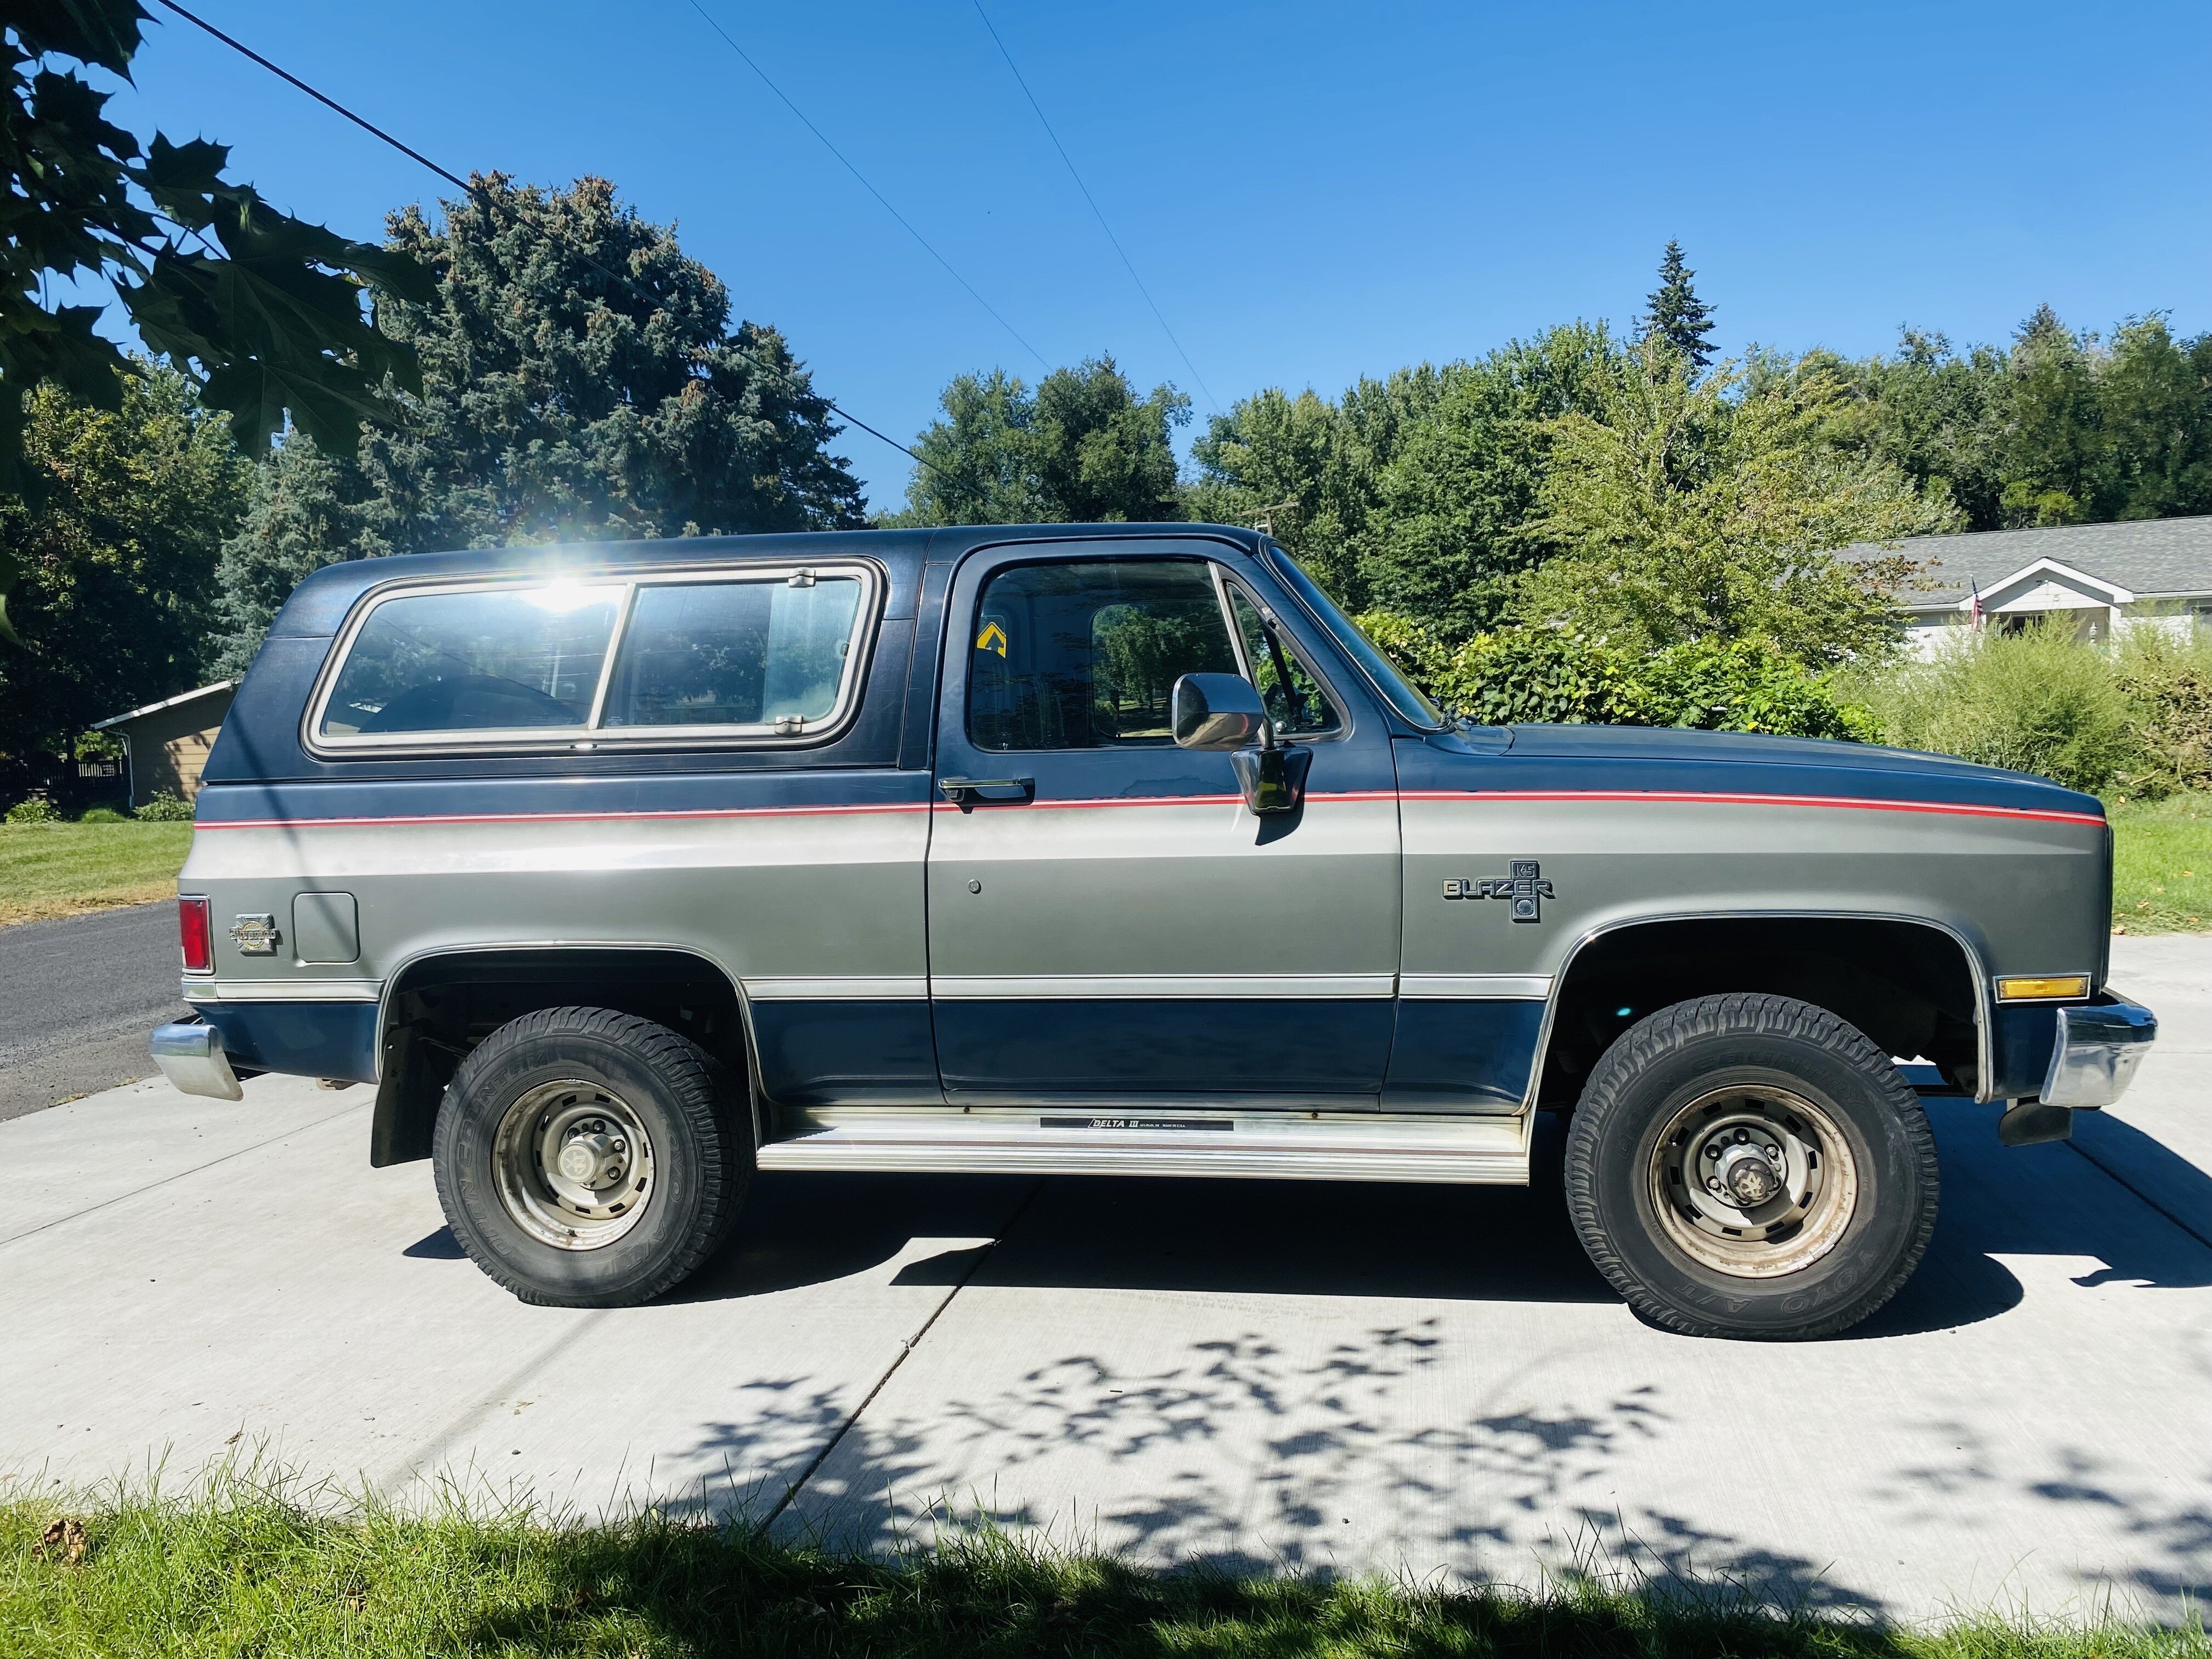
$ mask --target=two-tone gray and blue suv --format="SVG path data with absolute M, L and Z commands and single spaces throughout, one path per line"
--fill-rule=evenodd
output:
M 513 549 L 341 562 L 306 580 L 271 629 L 208 763 L 180 902 L 190 1023 L 156 1032 L 155 1054 L 180 1088 L 237 1099 L 239 1077 L 274 1071 L 376 1085 L 371 1164 L 429 1158 L 453 1231 L 483 1269 L 525 1299 L 576 1306 L 636 1303 L 678 1284 L 727 1236 L 754 1169 L 1524 1182 L 1535 1111 L 1569 1112 L 1565 1189 L 1583 1242 L 1612 1284 L 1645 1316 L 1686 1333 L 1802 1338 L 1862 1320 L 1913 1271 L 1936 1218 L 1937 1158 L 1916 1084 L 2006 1105 L 2005 1140 L 2050 1139 L 2120 1094 L 2155 1030 L 2149 1013 L 2104 994 L 2112 842 L 2100 802 L 2041 780 L 1922 755 L 1778 738 L 1576 726 L 1468 727 L 1432 708 L 1267 537 L 1230 527 L 1125 525 L 925 530 Z

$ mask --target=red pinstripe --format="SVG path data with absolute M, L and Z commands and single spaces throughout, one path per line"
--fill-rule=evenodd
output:
M 1967 804 L 1895 800 L 1855 797 L 1811 796 L 1723 792 L 1561 790 L 1558 791 L 1402 791 L 1401 800 L 1480 802 L 1498 800 L 1534 801 L 1611 801 L 1803 806 L 1991 817 L 2105 825 L 2103 815 L 2044 809 L 2012 808 Z

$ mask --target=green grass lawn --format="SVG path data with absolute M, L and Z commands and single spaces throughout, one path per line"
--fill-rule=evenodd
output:
M 0 926 L 167 898 L 174 896 L 176 875 L 186 854 L 191 828 L 190 823 L 129 823 L 0 825 Z
M 0 1503 L 0 1651 L 15 1659 L 103 1655 L 441 1656 L 901 1656 L 907 1659 L 1006 1659 L 1030 1655 L 1350 1659 L 1354 1656 L 1527 1656 L 1527 1659 L 2212 1659 L 2203 1630 L 1971 1618 L 1923 1630 L 1759 1607 L 1725 1586 L 1673 1583 L 1656 1593 L 1565 1582 L 1542 1597 L 1382 1583 L 1157 1573 L 1108 1560 L 1060 1556 L 983 1534 L 892 1562 L 767 1543 L 745 1531 L 653 1518 L 597 1528 L 551 1527 L 526 1514 L 404 1518 L 375 1507 L 295 1504 L 234 1479 L 190 1504 L 126 1498 L 75 1511 L 35 1498 Z
M 2115 833 L 2114 931 L 2133 933 L 2212 930 L 2212 794 L 2191 793 L 2154 803 L 2117 805 L 2109 811 Z

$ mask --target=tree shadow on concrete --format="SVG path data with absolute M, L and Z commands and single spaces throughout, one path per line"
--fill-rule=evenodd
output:
M 861 1242 L 847 1259 L 880 1263 L 919 1237 L 1000 1237 L 909 1263 L 896 1283 L 999 1291 L 1164 1291 L 1221 1301 L 1220 1334 L 1135 1369 L 1103 1351 L 1049 1349 L 998 1389 L 946 1387 L 924 1421 L 788 1378 L 751 1385 L 759 1412 L 702 1426 L 698 1465 L 751 1474 L 701 1498 L 705 1510 L 775 1522 L 774 1535 L 881 1555 L 980 1522 L 1145 1560 L 1229 1573 L 1332 1574 L 1342 1560 L 1450 1561 L 1471 1582 L 1506 1559 L 1613 1589 L 1753 1596 L 1768 1607 L 1893 1613 L 1877 1587 L 1839 1583 L 1824 1562 L 1686 1512 L 1647 1483 L 1642 1503 L 1613 1493 L 1620 1456 L 1667 1436 L 1677 1411 L 1654 1385 L 1624 1386 L 1571 1407 L 1467 1409 L 1449 1382 L 1471 1334 L 1464 1315 L 1448 1333 L 1419 1304 L 1593 1304 L 1614 1300 L 1572 1238 L 1550 1164 L 1530 1189 L 1055 1178 L 1005 1231 L 1015 1193 L 1006 1184 L 852 1182 L 849 1212 L 793 1200 L 793 1258 L 736 1255 L 733 1285 L 792 1281 L 839 1257 L 805 1238 L 848 1224 Z M 2212 1251 L 2064 1146 L 2008 1151 L 1996 1142 L 1993 1109 L 1949 1102 L 1936 1109 L 1946 1178 L 1943 1217 L 1920 1274 L 1852 1340 L 1928 1333 L 2003 1314 L 2023 1293 L 1997 1256 L 2051 1254 L 2103 1262 L 2077 1285 L 2192 1286 L 2212 1282 Z M 1907 1519 L 1932 1495 L 1985 1491 L 2005 1504 L 2050 1505 L 2053 1539 L 2110 1553 L 2078 1575 L 2084 1595 L 2132 1594 L 2168 1609 L 2212 1579 L 2212 1510 L 2200 1475 L 2179 1503 L 2113 1463 L 2052 1440 L 1986 1446 L 1939 1422 L 1869 1449 L 1869 1496 Z M 1369 1320 L 1318 1352 L 1270 1329 L 1251 1297 L 1413 1302 L 1402 1317 Z M 1084 1515 L 999 1498 L 998 1488 L 1131 1491 L 1113 1465 L 1155 1469 L 1154 1489 Z M 994 1375 L 1026 1340 L 1019 1311 L 993 1331 Z M 756 1450 L 769 1443 L 824 1449 L 761 1467 Z M 1922 1460 L 1911 1449 L 1922 1430 L 1928 1444 L 1962 1449 Z M 1534 1331 L 1525 1306 L 1509 1316 L 1519 1342 Z M 1716 1368 L 1736 1355 L 1711 1344 Z
M 1535 1585 L 1864 1616 L 1882 1611 L 1878 1595 L 1837 1580 L 1822 1562 L 1702 1526 L 1662 1507 L 1625 1512 L 1611 1498 L 1611 1465 L 1625 1450 L 1664 1436 L 1670 1417 L 1656 1386 L 1626 1387 L 1588 1409 L 1485 1411 L 1456 1421 L 1447 1410 L 1413 1426 L 1381 1407 L 1383 1397 L 1432 1395 L 1449 1347 L 1433 1318 L 1365 1328 L 1303 1360 L 1255 1331 L 1194 1343 L 1166 1367 L 1131 1373 L 1096 1355 L 1072 1355 L 1032 1369 L 1014 1386 L 980 1398 L 951 1400 L 927 1426 L 863 1414 L 783 1512 L 750 1511 L 780 1541 L 877 1558 L 936 1547 L 984 1528 L 1075 1551 L 1234 1578 L 1286 1575 L 1324 1583 L 1366 1576 L 1378 1561 L 1455 1563 L 1451 1581 Z M 1056 1471 L 1147 1461 L 1160 1470 L 1159 1491 L 1081 1514 L 1000 1498 L 995 1483 L 1047 1458 Z M 975 1450 L 995 1473 L 981 1487 L 933 1489 L 951 1444 Z M 733 1449 L 731 1424 L 709 1426 L 707 1443 Z

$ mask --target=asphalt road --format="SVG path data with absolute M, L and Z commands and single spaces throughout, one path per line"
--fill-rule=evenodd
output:
M 182 1016 L 174 904 L 167 902 L 0 928 L 0 1121 L 155 1073 L 145 1043 L 153 1026 Z
M 1896 1301 L 1846 1338 L 1795 1346 L 1698 1342 L 1642 1326 L 1586 1264 L 1548 1174 L 1529 1190 L 1147 1180 L 763 1176 L 732 1244 L 683 1295 L 649 1308 L 588 1312 L 523 1307 L 459 1259 L 422 1164 L 367 1169 L 368 1093 L 263 1078 L 235 1104 L 185 1098 L 156 1079 L 0 1125 L 12 1203 L 0 1215 L 0 1311 L 12 1410 L 0 1417 L 0 1492 L 139 1474 L 159 1462 L 171 1492 L 213 1459 L 263 1453 L 303 1472 L 409 1501 L 450 1480 L 482 1497 L 520 1492 L 586 1515 L 649 1501 L 741 1513 L 781 1531 L 882 1548 L 975 1516 L 1142 1560 L 1533 1584 L 1563 1570 L 1732 1582 L 1787 1602 L 1922 1618 L 1986 1609 L 2179 1618 L 2212 1586 L 2212 939 L 2115 940 L 2116 983 L 2160 1012 L 2162 1042 L 2121 1109 L 2081 1118 L 2072 1143 L 2002 1150 L 1989 1108 L 1936 1106 L 1945 1194 L 1931 1252 Z

